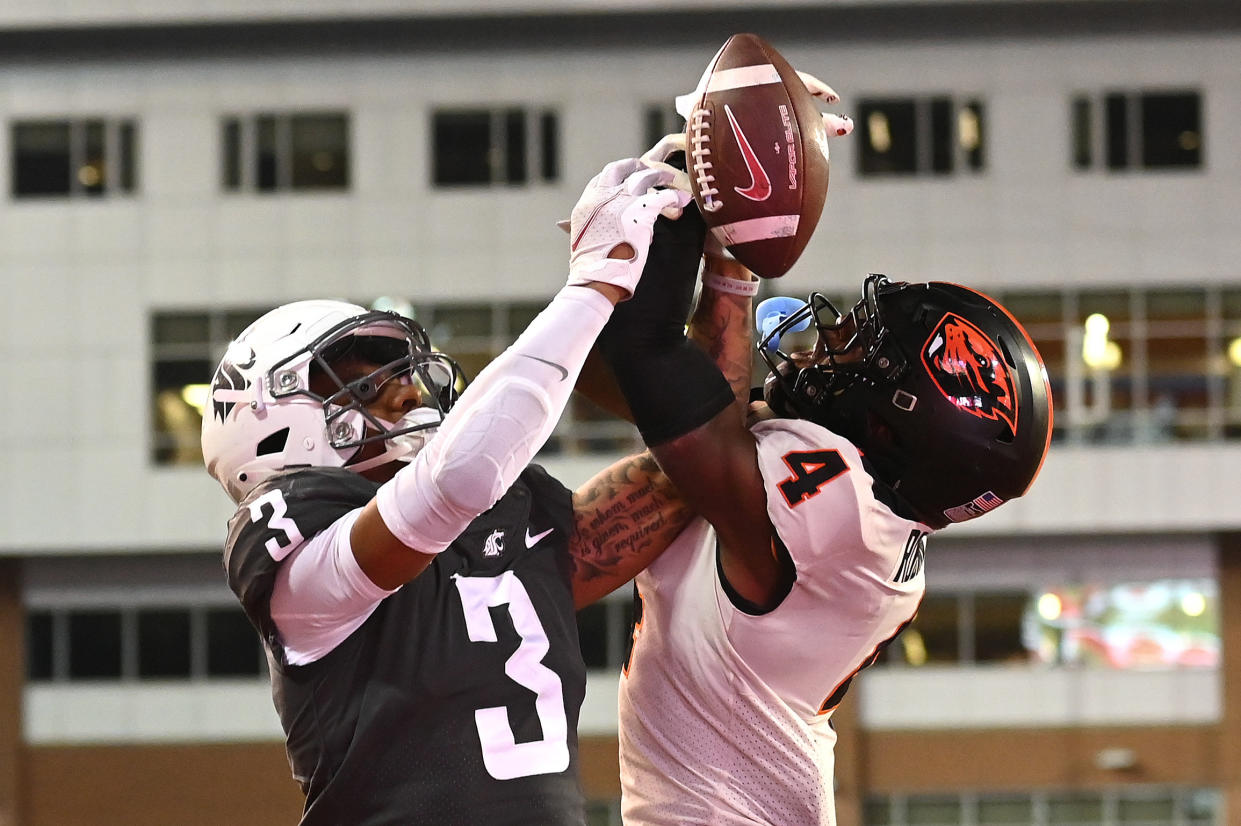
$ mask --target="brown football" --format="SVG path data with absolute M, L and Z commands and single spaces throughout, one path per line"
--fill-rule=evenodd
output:
M 824 123 L 817 104 L 793 68 L 768 42 L 753 34 L 738 34 L 730 37 L 710 63 L 699 87 L 697 101 L 687 119 L 688 170 L 695 199 L 707 223 L 735 258 L 761 277 L 773 278 L 785 275 L 803 251 L 819 221 L 828 191 L 829 161 Z

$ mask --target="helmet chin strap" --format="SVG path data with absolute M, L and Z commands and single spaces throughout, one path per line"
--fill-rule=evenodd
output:
M 357 473 L 395 461 L 410 462 L 437 431 L 437 427 L 424 427 L 423 429 L 400 434 L 385 440 L 385 451 L 378 455 L 362 461 L 345 465 L 346 469 Z M 410 411 L 394 424 L 380 420 L 391 430 L 399 430 L 420 425 L 437 424 L 443 419 L 439 411 L 428 407 L 421 407 Z

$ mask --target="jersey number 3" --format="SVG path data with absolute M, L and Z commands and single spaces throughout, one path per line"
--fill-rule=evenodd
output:
M 468 637 L 474 642 L 497 642 L 497 634 L 489 609 L 506 605 L 521 642 L 504 666 L 507 676 L 536 695 L 535 705 L 544 739 L 517 744 L 509 721 L 507 708 L 502 706 L 475 710 L 476 725 L 481 741 L 485 768 L 492 777 L 503 780 L 532 775 L 558 773 L 568 769 L 570 758 L 567 742 L 568 728 L 560 677 L 541 663 L 549 650 L 548 638 L 525 587 L 511 570 L 494 577 L 454 577 L 465 614 Z
M 264 506 L 269 506 L 272 511 L 271 516 L 267 518 L 267 528 L 270 535 L 263 545 L 271 557 L 277 562 L 281 561 L 304 542 L 304 537 L 296 524 L 287 514 L 287 505 L 279 488 L 273 488 L 250 503 L 249 508 L 252 522 L 259 525 L 263 520 Z
M 837 450 L 820 450 L 816 451 L 794 451 L 784 455 L 783 460 L 794 475 L 779 483 L 778 487 L 789 506 L 794 507 L 818 494 L 822 487 L 848 470 L 848 466 Z

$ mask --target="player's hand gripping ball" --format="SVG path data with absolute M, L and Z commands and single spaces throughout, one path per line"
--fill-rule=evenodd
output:
M 736 34 L 725 43 L 709 65 L 687 111 L 688 170 L 692 193 L 709 227 L 737 260 L 761 277 L 773 278 L 785 275 L 803 251 L 819 221 L 827 195 L 829 176 L 828 131 L 842 136 L 852 130 L 851 119 L 820 113 L 814 98 L 834 102 L 838 99 L 832 90 L 812 76 L 800 74 L 768 43 L 754 34 Z

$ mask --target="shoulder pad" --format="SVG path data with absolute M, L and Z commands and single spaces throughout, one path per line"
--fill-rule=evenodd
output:
M 224 550 L 224 560 L 229 586 L 238 597 L 251 621 L 265 639 L 274 640 L 275 630 L 269 614 L 268 602 L 280 562 L 307 539 L 326 528 L 342 516 L 370 501 L 378 488 L 377 484 L 350 471 L 332 468 L 311 468 L 278 473 L 256 487 L 240 504 L 231 520 Z

